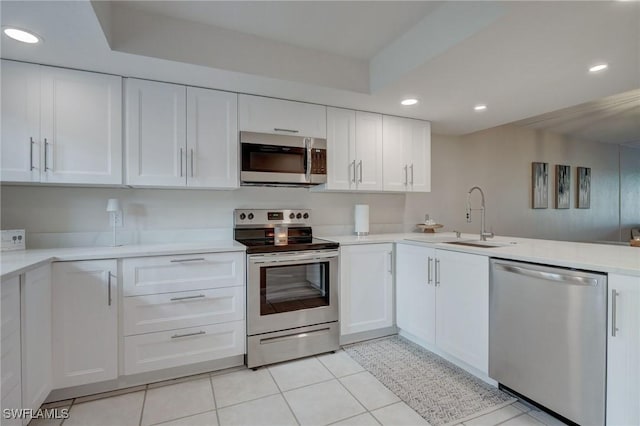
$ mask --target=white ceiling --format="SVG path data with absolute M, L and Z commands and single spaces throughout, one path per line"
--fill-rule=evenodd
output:
M 6 58 L 292 99 L 431 120 L 437 133 L 463 134 L 535 116 L 640 88 L 640 2 L 605 1 L 577 2 L 493 2 L 336 2 L 314 1 L 286 2 L 103 2 L 81 1 L 1 1 L 1 24 L 28 28 L 44 36 L 45 42 L 37 46 L 27 46 L 2 37 L 1 56 Z M 594 76 L 587 73 L 587 67 L 601 60 L 610 63 L 610 69 Z M 398 102 L 408 94 L 421 99 L 417 107 L 402 107 Z M 488 103 L 487 111 L 477 114 L 472 108 L 477 103 Z

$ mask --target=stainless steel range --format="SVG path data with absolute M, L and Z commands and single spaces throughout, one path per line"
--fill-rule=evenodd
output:
M 311 214 L 310 210 L 270 210 L 250 209 L 234 211 L 235 240 L 247 246 L 247 367 L 252 368 L 273 363 L 335 350 L 339 348 L 338 271 L 338 243 L 314 238 L 310 226 Z

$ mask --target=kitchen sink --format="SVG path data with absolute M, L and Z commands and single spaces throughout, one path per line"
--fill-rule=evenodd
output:
M 453 241 L 445 242 L 445 244 L 449 244 L 466 246 L 482 248 L 493 248 L 502 247 L 510 245 L 509 243 L 505 243 L 489 242 L 483 241 L 477 240 L 479 241 Z

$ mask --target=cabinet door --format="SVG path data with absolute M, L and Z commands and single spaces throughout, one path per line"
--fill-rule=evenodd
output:
M 393 244 L 369 244 L 340 247 L 341 257 L 341 279 L 340 283 L 341 301 L 340 308 L 341 334 L 346 335 L 389 327 L 393 326 Z
M 118 340 L 117 326 L 118 322 L 117 267 L 115 259 L 94 261 L 60 262 L 53 264 L 53 280 L 55 288 L 53 295 L 53 379 L 55 388 L 62 388 L 113 379 L 117 378 Z
M 355 189 L 356 183 L 355 148 L 355 139 L 356 133 L 355 118 L 356 112 L 352 110 L 328 107 L 327 110 L 327 151 L 328 155 L 327 164 L 327 188 L 333 190 L 342 190 Z
M 21 288 L 21 317 L 22 357 L 22 396 L 23 408 L 30 409 L 38 409 L 52 389 L 52 336 L 51 331 L 52 313 L 50 264 L 25 273 Z
M 188 87 L 187 92 L 187 183 L 189 187 L 234 189 L 239 187 L 238 176 L 238 151 L 239 147 L 237 125 L 237 94 L 233 93 L 198 88 Z
M 383 189 L 386 191 L 407 191 L 409 183 L 409 164 L 411 161 L 411 154 L 410 154 L 412 131 L 411 120 L 388 116 L 383 116 Z
M 105 184 L 122 184 L 122 78 L 117 76 L 49 67 L 41 67 L 41 134 L 43 147 L 42 172 L 41 178 L 42 182 L 61 183 Z
M 484 373 L 488 373 L 488 317 L 489 295 L 489 262 L 487 257 L 483 256 L 443 250 L 437 250 L 436 283 L 436 343 L 439 348 L 466 363 L 476 368 Z
M 424 343 L 435 344 L 435 332 L 436 296 L 434 276 L 435 249 L 402 244 L 396 244 L 396 321 L 399 328 Z
M 21 408 L 20 404 L 12 406 L 5 406 L 4 402 L 11 403 L 16 403 L 9 399 L 11 394 L 21 389 L 20 330 L 20 277 L 16 276 L 7 280 L 3 279 L 0 288 L 0 297 L 1 301 L 0 308 L 1 323 L 0 340 L 0 352 L 1 356 L 0 369 L 0 398 L 3 402 L 2 409 L 7 408 Z
M 294 135 L 326 139 L 326 107 L 321 105 L 290 101 L 250 95 L 239 95 L 239 124 L 240 130 L 264 133 Z
M 186 183 L 187 148 L 186 143 L 186 86 L 128 78 L 125 83 L 126 91 L 125 122 L 126 130 L 126 183 L 130 185 L 151 186 L 165 186 L 184 187 Z
M 409 165 L 409 187 L 412 192 L 431 192 L 431 127 L 429 122 L 414 120 L 408 120 L 410 123 L 410 138 L 411 147 L 408 156 L 405 157 Z
M 607 424 L 612 426 L 635 425 L 640 424 L 640 277 L 635 277 L 609 274 L 608 278 L 609 298 L 609 319 L 607 365 Z M 616 326 L 615 337 L 613 327 Z
M 382 158 L 383 153 L 382 140 L 382 115 L 378 114 L 356 111 L 356 156 L 355 156 L 357 171 L 356 175 L 357 187 L 360 190 L 373 191 L 378 191 L 383 189 L 382 180 L 382 169 L 383 165 Z
M 1 89 L 2 93 L 1 102 L 1 164 L 0 177 L 3 182 L 15 181 L 20 182 L 39 182 L 40 176 L 40 67 L 36 65 L 1 60 Z

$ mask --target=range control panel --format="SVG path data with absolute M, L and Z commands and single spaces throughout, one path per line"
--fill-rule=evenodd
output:
M 304 226 L 310 226 L 311 222 L 311 210 L 301 209 L 236 209 L 234 212 L 234 225 L 237 227 L 242 226 L 263 227 L 273 225 Z

